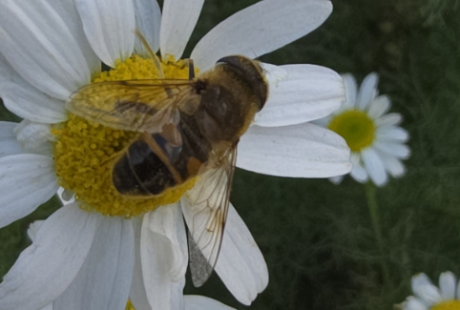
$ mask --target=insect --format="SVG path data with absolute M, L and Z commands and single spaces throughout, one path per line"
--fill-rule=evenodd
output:
M 199 287 L 208 279 L 216 263 L 222 240 L 229 202 L 231 184 L 235 165 L 237 143 L 252 122 L 256 113 L 262 109 L 268 97 L 268 86 L 259 63 L 242 56 L 229 56 L 219 60 L 213 69 L 194 77 L 193 62 L 189 64 L 190 79 L 176 80 L 163 79 L 149 80 L 135 80 L 95 83 L 79 89 L 67 102 L 67 109 L 78 116 L 114 129 L 138 132 L 137 138 L 119 154 L 113 164 L 112 173 L 113 185 L 120 194 L 131 197 L 160 195 L 165 191 L 181 184 L 193 177 L 198 177 L 193 189 L 189 191 L 184 214 L 189 231 L 190 266 L 194 285 Z

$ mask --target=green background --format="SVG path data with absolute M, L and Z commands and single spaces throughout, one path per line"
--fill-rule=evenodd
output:
M 378 250 L 369 215 L 365 187 L 348 177 L 338 186 L 322 179 L 290 179 L 259 175 L 237 169 L 231 199 L 253 234 L 265 257 L 269 269 L 270 281 L 266 290 L 256 299 L 251 309 L 390 309 L 410 294 L 410 277 L 417 272 L 427 272 L 436 282 L 440 272 L 450 270 L 460 275 L 459 227 L 460 211 L 460 125 L 460 4 L 459 0 L 334 0 L 334 10 L 329 19 L 314 33 L 260 59 L 274 64 L 307 63 L 327 66 L 341 73 L 351 72 L 360 80 L 372 71 L 380 74 L 380 93 L 389 95 L 393 100 L 392 112 L 400 112 L 404 117 L 403 127 L 410 131 L 412 156 L 406 162 L 407 174 L 376 191 L 383 238 L 383 252 Z M 20 253 L 29 243 L 25 233 L 28 226 L 34 219 L 44 219 L 58 207 L 58 200 L 54 198 L 31 215 L 0 230 L 0 276 L 6 273 Z M 187 49 L 186 56 L 201 37 L 221 20 L 256 1 L 207 0 L 199 22 Z M 225 288 L 218 276 L 214 275 L 201 289 L 193 288 L 189 280 L 185 292 L 210 296 L 238 309 L 244 309 Z M 18 120 L 1 106 L 0 114 L 2 120 Z M 382 263 L 389 270 L 387 278 L 382 274 Z

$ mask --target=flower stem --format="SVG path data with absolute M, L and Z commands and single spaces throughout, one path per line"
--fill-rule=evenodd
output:
M 388 267 L 384 258 L 384 246 L 380 224 L 378 210 L 378 206 L 376 198 L 376 186 L 371 182 L 366 183 L 366 192 L 367 200 L 371 221 L 373 227 L 374 233 L 378 248 L 380 257 L 380 263 L 383 275 L 383 279 L 385 284 L 389 284 L 389 272 Z

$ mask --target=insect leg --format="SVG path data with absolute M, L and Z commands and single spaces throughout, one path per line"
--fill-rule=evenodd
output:
M 180 185 L 184 181 L 181 176 L 177 169 L 172 165 L 168 157 L 167 156 L 152 136 L 152 135 L 146 132 L 144 132 L 142 136 L 143 140 L 144 141 L 145 141 L 152 151 L 165 165 L 171 173 L 173 177 L 175 182 Z
M 151 56 L 154 63 L 159 73 L 159 77 L 160 79 L 164 79 L 165 78 L 164 73 L 162 69 L 161 65 L 158 59 L 158 58 L 149 45 L 147 41 L 143 35 L 139 30 L 140 29 L 136 29 L 135 32 L 136 35 L 147 50 Z
M 194 65 L 194 63 L 192 59 L 187 60 L 189 61 L 189 79 L 191 80 L 195 78 Z

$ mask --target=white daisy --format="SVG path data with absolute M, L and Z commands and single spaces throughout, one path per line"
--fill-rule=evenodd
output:
M 456 310 L 460 309 L 460 284 L 458 283 L 454 274 L 450 271 L 441 273 L 439 280 L 439 287 L 434 286 L 427 275 L 423 273 L 413 276 L 411 282 L 412 290 L 415 296 L 409 296 L 402 305 L 403 310 Z
M 138 200 L 127 199 L 114 191 L 106 162 L 129 138 L 129 134 L 89 123 L 65 111 L 65 103 L 78 88 L 96 81 L 154 78 L 156 73 L 152 60 L 135 37 L 134 28 L 139 28 L 155 51 L 160 49 L 165 77 L 176 78 L 184 76 L 184 62 L 179 60 L 199 15 L 204 0 L 166 0 L 161 15 L 157 2 L 149 0 L 133 0 L 19 1 L 8 0 L 0 2 L 0 94 L 7 108 L 25 120 L 20 125 L 0 121 L 0 228 L 29 214 L 55 194 L 60 184 L 65 188 L 63 198 L 75 192 L 77 199 L 66 204 L 45 221 L 32 245 L 23 251 L 0 285 L 0 309 L 38 309 L 53 302 L 54 309 L 123 309 L 128 297 L 138 309 L 138 303 L 153 309 L 180 309 L 183 303 L 182 292 L 188 256 L 183 215 L 188 222 L 195 216 L 184 193 L 190 188 L 184 187 L 170 195 Z M 343 87 L 341 77 L 327 68 L 309 65 L 264 66 L 270 90 L 270 97 L 238 145 L 237 167 L 265 174 L 290 177 L 329 177 L 350 171 L 349 151 L 343 139 L 328 130 L 305 122 L 325 116 L 338 107 L 343 99 Z M 320 25 L 332 11 L 331 2 L 322 0 L 280 0 L 264 0 L 234 14 L 210 31 L 195 47 L 191 56 L 200 72 L 206 71 L 222 56 L 237 54 L 256 57 L 277 49 L 306 34 Z M 230 205 L 222 248 L 215 270 L 233 295 L 242 303 L 248 305 L 268 284 L 268 274 L 264 259 L 253 238 L 234 208 Z M 113 69 L 100 73 L 101 60 Z
M 402 176 L 405 172 L 405 168 L 401 162 L 402 159 L 407 159 L 410 155 L 410 150 L 405 143 L 409 137 L 407 131 L 397 125 L 402 121 L 402 116 L 398 113 L 387 113 L 392 105 L 387 95 L 378 95 L 378 75 L 372 72 L 364 80 L 358 92 L 356 80 L 349 74 L 343 74 L 346 96 L 346 101 L 340 109 L 334 112 L 329 116 L 315 122 L 334 131 L 343 137 L 352 151 L 350 159 L 353 165 L 351 176 L 357 181 L 363 183 L 369 179 L 377 185 L 382 186 L 388 182 L 388 174 L 394 177 Z M 340 183 L 344 176 L 338 176 L 330 179 L 335 183 Z

